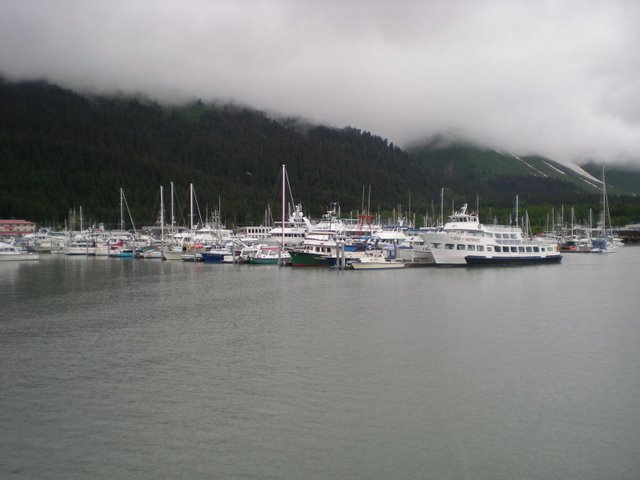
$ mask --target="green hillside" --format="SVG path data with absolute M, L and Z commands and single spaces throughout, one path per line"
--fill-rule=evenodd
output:
M 446 145 L 436 140 L 405 150 L 376 135 L 351 127 L 339 129 L 308 124 L 300 119 L 274 119 L 258 111 L 231 105 L 206 104 L 198 100 L 186 105 L 166 107 L 148 99 L 81 95 L 44 82 L 0 82 L 0 218 L 25 218 L 52 225 L 62 225 L 70 209 L 82 206 L 86 221 L 116 225 L 119 218 L 119 188 L 123 188 L 137 225 L 155 223 L 159 208 L 159 187 L 175 183 L 181 216 L 185 219 L 189 184 L 193 182 L 202 214 L 221 205 L 223 220 L 228 224 L 260 222 L 268 203 L 275 211 L 280 201 L 280 165 L 286 164 L 294 200 L 303 204 L 306 213 L 318 217 L 333 201 L 340 204 L 343 214 L 363 208 L 363 189 L 371 189 L 371 209 L 384 215 L 399 209 L 416 213 L 418 219 L 437 210 L 441 188 L 445 188 L 446 205 L 475 204 L 479 198 L 483 209 L 504 220 L 510 213 L 517 194 L 521 205 L 538 211 L 534 222 L 543 222 L 549 211 L 562 205 L 575 206 L 582 214 L 600 206 L 600 187 L 558 163 L 539 157 L 516 157 L 508 153 L 462 144 Z M 640 220 L 640 208 L 636 198 L 623 194 L 640 191 L 639 174 L 607 168 L 607 183 L 610 187 L 612 215 L 621 223 Z
M 626 165 L 617 165 L 613 167 L 606 165 L 604 173 L 608 192 L 612 194 L 637 196 L 640 195 L 640 166 Z M 602 179 L 603 167 L 604 166 L 592 163 L 582 165 L 582 168 L 596 178 Z
M 438 190 L 432 183 L 428 168 L 415 162 L 408 154 L 382 138 L 353 128 L 337 129 L 307 125 L 292 119 L 277 121 L 259 112 L 227 105 L 207 105 L 200 102 L 172 108 L 134 98 L 87 97 L 41 82 L 16 83 L 0 82 L 0 158 L 3 168 L 0 184 L 0 217 L 21 217 L 57 224 L 65 218 L 70 208 L 82 206 L 87 218 L 114 224 L 119 216 L 119 188 L 123 188 L 137 222 L 147 224 L 155 220 L 158 208 L 159 187 L 174 182 L 185 206 L 189 184 L 194 183 L 201 211 L 210 210 L 221 204 L 225 220 L 232 223 L 253 222 L 262 219 L 265 207 L 279 203 L 281 165 L 286 163 L 295 202 L 301 202 L 308 213 L 320 216 L 331 202 L 339 202 L 344 213 L 361 209 L 363 185 L 371 188 L 372 209 L 393 209 L 399 204 L 407 205 L 410 196 L 415 205 L 431 204 L 430 194 Z

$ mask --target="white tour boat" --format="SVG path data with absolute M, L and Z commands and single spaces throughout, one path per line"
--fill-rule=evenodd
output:
M 460 211 L 449 217 L 448 221 L 442 228 L 432 232 L 427 232 L 419 234 L 425 241 L 431 252 L 436 265 L 450 266 L 477 265 L 521 265 L 551 263 L 558 263 L 563 259 L 556 243 L 535 239 L 529 239 L 524 236 L 521 228 L 508 226 L 485 225 L 481 224 L 477 215 L 467 213 L 466 203 Z

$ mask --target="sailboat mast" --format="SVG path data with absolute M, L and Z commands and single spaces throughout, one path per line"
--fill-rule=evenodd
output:
M 123 190 L 124 189 L 120 188 L 120 230 L 124 232 L 124 222 L 123 207 L 124 195 Z
M 171 234 L 175 233 L 174 232 L 174 183 L 170 181 L 170 192 L 171 198 L 170 205 L 171 225 Z
M 440 226 L 444 225 L 444 188 L 441 188 L 441 196 L 440 215 Z
M 283 254 L 285 238 L 285 213 L 286 191 L 286 168 L 284 163 L 282 166 L 282 191 L 281 214 L 281 221 L 282 219 L 281 228 L 281 244 L 279 252 L 279 264 L 283 266 L 282 254 Z
M 193 234 L 194 226 L 194 218 L 193 199 L 194 196 L 193 191 L 193 184 L 190 184 L 190 229 L 192 234 Z
M 163 197 L 163 188 L 164 187 L 160 186 L 160 217 L 161 233 L 161 237 L 160 250 L 161 254 L 160 258 L 162 259 L 163 257 L 164 239 L 164 218 Z

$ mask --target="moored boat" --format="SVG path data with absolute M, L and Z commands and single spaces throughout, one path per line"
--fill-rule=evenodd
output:
M 36 253 L 32 253 L 18 247 L 12 243 L 0 242 L 0 261 L 26 261 L 39 260 L 39 255 Z
M 281 261 L 287 263 L 291 262 L 291 255 L 285 250 L 281 251 L 280 246 L 273 246 L 261 245 L 255 254 L 249 258 L 249 264 L 279 264 Z
M 519 227 L 488 225 L 481 224 L 477 215 L 467 213 L 465 204 L 460 211 L 449 217 L 448 221 L 441 229 L 431 232 L 425 232 L 420 235 L 425 241 L 433 255 L 434 263 L 439 266 L 514 265 L 526 265 L 556 263 L 561 263 L 562 255 L 558 250 L 557 244 L 543 240 L 526 238 Z
M 355 270 L 369 270 L 392 269 L 404 268 L 405 264 L 401 261 L 387 258 L 382 250 L 369 250 L 362 255 L 350 262 L 351 268 Z
M 64 251 L 64 255 L 95 255 L 96 251 L 96 246 L 94 242 L 88 240 L 80 239 L 76 239 L 65 246 Z

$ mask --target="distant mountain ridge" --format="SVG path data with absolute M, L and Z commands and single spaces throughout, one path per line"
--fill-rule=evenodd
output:
M 9 82 L 0 80 L 0 218 L 26 218 L 46 223 L 61 223 L 70 209 L 82 205 L 88 218 L 114 225 L 118 221 L 118 188 L 124 188 L 135 218 L 143 225 L 156 222 L 159 186 L 175 182 L 185 207 L 188 184 L 194 182 L 203 216 L 222 203 L 223 217 L 228 223 L 252 223 L 261 220 L 267 204 L 279 203 L 279 171 L 286 163 L 295 202 L 301 202 L 308 213 L 318 216 L 332 202 L 340 202 L 343 214 L 366 207 L 363 192 L 372 186 L 371 210 L 382 213 L 394 211 L 432 212 L 444 187 L 448 203 L 474 202 L 477 197 L 496 211 L 508 211 L 516 194 L 527 205 L 583 204 L 597 206 L 600 189 L 601 166 L 585 165 L 586 176 L 553 160 L 535 156 L 522 157 L 477 146 L 430 141 L 404 150 L 379 136 L 350 127 L 339 129 L 313 125 L 299 119 L 275 119 L 252 109 L 194 101 L 187 105 L 167 107 L 148 100 L 129 97 L 86 96 L 43 82 Z M 606 176 L 609 192 L 625 206 L 640 188 L 640 172 L 607 166 Z M 640 212 L 626 207 L 621 218 L 640 217 Z
M 543 178 L 563 180 L 585 192 L 601 191 L 602 185 L 602 166 L 594 163 L 572 166 L 539 156 L 519 156 L 514 154 L 462 143 L 450 144 L 442 148 L 437 140 L 413 147 L 408 151 L 415 157 L 422 158 L 438 169 L 442 169 L 450 173 L 455 166 L 457 173 L 454 177 L 464 177 L 482 182 L 501 177 L 530 175 L 539 179 Z M 605 175 L 609 193 L 621 195 L 636 195 L 640 189 L 640 166 L 624 165 L 605 165 Z

